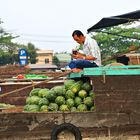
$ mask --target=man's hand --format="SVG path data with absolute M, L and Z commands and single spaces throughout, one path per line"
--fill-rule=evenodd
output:
M 77 59 L 83 59 L 83 58 L 85 55 L 78 53 L 75 55 L 76 54 L 72 54 L 72 58 Z

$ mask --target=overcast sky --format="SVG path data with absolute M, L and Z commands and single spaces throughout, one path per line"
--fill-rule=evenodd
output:
M 19 35 L 20 37 L 13 41 L 22 44 L 26 44 L 29 42 L 33 43 L 37 48 L 47 50 L 54 50 L 54 52 L 61 52 L 65 51 L 70 52 L 72 48 L 74 48 L 77 44 L 73 40 L 71 36 L 73 30 L 78 29 L 85 33 L 87 32 L 87 29 L 97 23 L 101 18 L 106 17 L 119 15 L 138 10 L 140 10 L 140 0 L 0 0 L 0 18 L 4 23 L 0 25 L 7 31 L 13 34 L 13 36 Z

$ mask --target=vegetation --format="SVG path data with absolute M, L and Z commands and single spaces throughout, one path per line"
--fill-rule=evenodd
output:
M 53 64 L 54 64 L 59 67 L 60 66 L 60 62 L 58 58 L 55 56 L 53 56 L 53 61 L 52 59 Z
M 127 28 L 129 27 L 125 25 L 123 26 L 110 27 L 103 29 L 98 30 L 94 31 L 97 33 L 93 34 L 93 39 L 94 37 L 97 41 L 101 49 L 102 59 L 102 60 L 106 58 L 115 54 L 115 55 L 124 53 L 128 50 L 130 46 L 140 46 L 140 28 L 132 27 Z
M 26 44 L 28 45 L 17 44 L 19 43 L 13 43 L 13 39 L 17 38 L 18 37 L 20 36 L 13 36 L 12 34 L 8 33 L 0 26 L 0 65 L 13 64 L 17 63 L 19 62 L 18 53 L 19 49 L 22 48 L 26 49 L 27 51 L 28 56 L 30 59 L 30 63 L 36 63 L 37 59 L 36 61 L 37 54 L 36 53 L 37 48 L 35 48 L 35 46 L 31 43 Z M 0 21 L 0 25 L 2 22 L 3 21 Z

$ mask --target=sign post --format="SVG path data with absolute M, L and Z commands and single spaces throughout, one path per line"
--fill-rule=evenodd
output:
M 19 63 L 22 67 L 23 66 L 27 65 L 27 53 L 26 49 L 20 49 L 19 52 Z

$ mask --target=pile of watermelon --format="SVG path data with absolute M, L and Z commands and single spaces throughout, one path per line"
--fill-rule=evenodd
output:
M 50 89 L 44 88 L 43 89 L 39 88 L 35 88 L 30 92 L 28 97 L 26 99 L 26 104 L 24 107 L 24 111 L 31 112 L 40 112 L 59 111 L 69 111 L 73 112 L 80 111 L 92 111 L 95 109 L 94 102 L 94 93 L 92 89 L 92 87 L 89 81 L 82 82 L 84 81 L 81 80 L 77 81 L 70 79 L 71 80 L 66 80 L 62 86 L 56 86 Z

